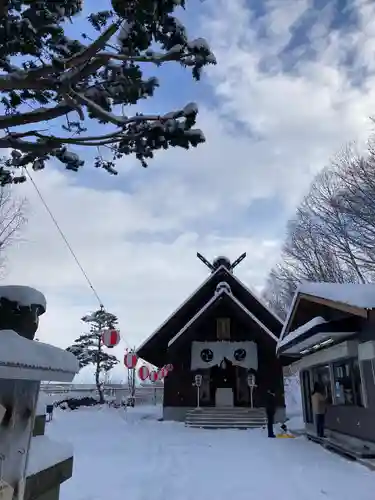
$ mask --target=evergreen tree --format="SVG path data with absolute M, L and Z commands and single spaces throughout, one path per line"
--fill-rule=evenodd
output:
M 118 322 L 117 317 L 101 308 L 93 313 L 82 318 L 82 321 L 90 326 L 90 332 L 82 335 L 74 341 L 73 345 L 66 349 L 76 356 L 79 362 L 80 369 L 91 364 L 95 366 L 95 381 L 99 396 L 99 402 L 104 404 L 104 397 L 103 390 L 100 378 L 102 373 L 105 375 L 119 362 L 116 357 L 103 350 L 102 335 L 103 330 L 110 329 L 115 329 Z
M 0 167 L 0 184 L 24 182 L 23 168 L 29 165 L 35 170 L 43 169 L 48 159 L 58 159 L 68 170 L 77 171 L 85 162 L 78 154 L 82 147 L 91 148 L 95 156 L 94 165 L 116 175 L 115 160 L 128 155 L 135 155 L 145 168 L 155 151 L 172 147 L 191 148 L 205 141 L 203 133 L 195 127 L 197 106 L 193 103 L 167 113 L 145 114 L 125 109 L 153 96 L 160 83 L 150 70 L 172 62 L 191 69 L 193 78 L 199 80 L 203 66 L 217 63 L 204 38 L 188 40 L 186 29 L 173 13 L 185 7 L 186 0 L 106 0 L 105 10 L 89 13 L 86 28 L 82 24 L 83 0 L 0 0 L 0 149 L 12 149 L 12 156 L 5 167 Z M 70 24 L 76 24 L 83 32 L 72 39 Z M 100 125 L 104 133 L 96 126 L 91 134 L 88 130 L 92 119 Z

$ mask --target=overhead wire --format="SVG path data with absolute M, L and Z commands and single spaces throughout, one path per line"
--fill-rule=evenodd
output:
M 85 279 L 89 287 L 95 296 L 99 303 L 100 307 L 104 309 L 103 303 L 93 284 L 85 270 L 79 260 L 77 256 L 64 233 L 61 228 L 57 220 L 50 209 L 41 192 L 35 182 L 28 169 L 25 167 L 24 169 L 27 175 L 38 195 L 49 215 L 60 235 L 73 258 Z
M 50 209 L 45 199 L 27 168 L 24 165 L 23 169 L 33 186 L 46 210 L 64 242 L 69 251 L 85 279 L 89 287 L 98 301 L 100 309 L 105 309 L 102 301 L 92 282 L 89 277 L 73 249 L 54 215 Z M 73 138 L 78 132 L 77 130 L 72 133 L 71 138 Z M 30 108 L 34 110 L 33 106 L 29 103 L 25 102 Z M 103 146 L 111 150 L 113 149 L 109 146 L 105 145 Z M 124 339 L 123 339 L 128 347 L 129 349 L 129 343 Z M 52 124 L 48 123 L 49 128 L 50 130 Z M 98 147 L 99 154 L 100 152 Z
M 69 242 L 66 236 L 60 226 L 57 220 L 46 202 L 44 197 L 27 168 L 28 167 L 24 167 L 24 171 L 32 184 L 46 210 L 54 224 L 65 244 L 85 279 L 89 287 L 95 296 L 98 302 L 101 309 L 105 309 L 100 297 L 93 284 Z M 123 339 L 128 348 L 131 347 L 124 337 Z M 134 349 L 130 348 L 129 350 L 133 351 Z

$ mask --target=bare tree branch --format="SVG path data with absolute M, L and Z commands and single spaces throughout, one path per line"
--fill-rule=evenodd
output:
M 9 186 L 0 187 L 0 275 L 3 276 L 5 271 L 7 258 L 6 253 L 7 249 L 18 240 L 21 230 L 27 221 L 26 214 L 28 202 L 25 198 L 20 199 L 15 197 Z
M 297 208 L 296 215 L 288 224 L 286 236 L 279 263 L 270 271 L 264 291 L 264 298 L 277 313 L 284 317 L 290 306 L 295 291 L 300 281 L 343 282 L 372 282 L 375 278 L 375 151 L 371 145 L 367 155 L 360 156 L 354 152 L 352 148 L 348 148 L 339 154 L 331 165 L 318 174 L 311 185 L 309 192 Z

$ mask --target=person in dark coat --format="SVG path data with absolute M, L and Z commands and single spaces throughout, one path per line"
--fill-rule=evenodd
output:
M 275 438 L 274 429 L 274 420 L 276 409 L 276 397 L 275 392 L 271 391 L 273 390 L 268 390 L 266 396 L 266 407 L 267 421 L 268 437 L 271 438 Z

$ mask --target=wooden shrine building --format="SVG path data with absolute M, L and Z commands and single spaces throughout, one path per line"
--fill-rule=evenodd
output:
M 275 391 L 278 410 L 275 419 L 283 419 L 285 412 L 282 364 L 276 355 L 276 346 L 283 326 L 281 320 L 251 291 L 235 276 L 233 270 L 247 254 L 242 254 L 233 264 L 225 257 L 219 257 L 211 264 L 202 255 L 197 254 L 210 270 L 211 274 L 201 285 L 137 350 L 138 356 L 158 367 L 171 363 L 174 368 L 165 379 L 164 390 L 163 415 L 166 420 L 184 420 L 188 412 L 198 406 L 197 389 L 194 385 L 195 375 L 200 374 L 202 378 L 199 397 L 199 407 L 225 407 L 264 408 L 267 389 Z M 249 385 L 249 374 L 253 374 L 256 384 L 251 395 Z

